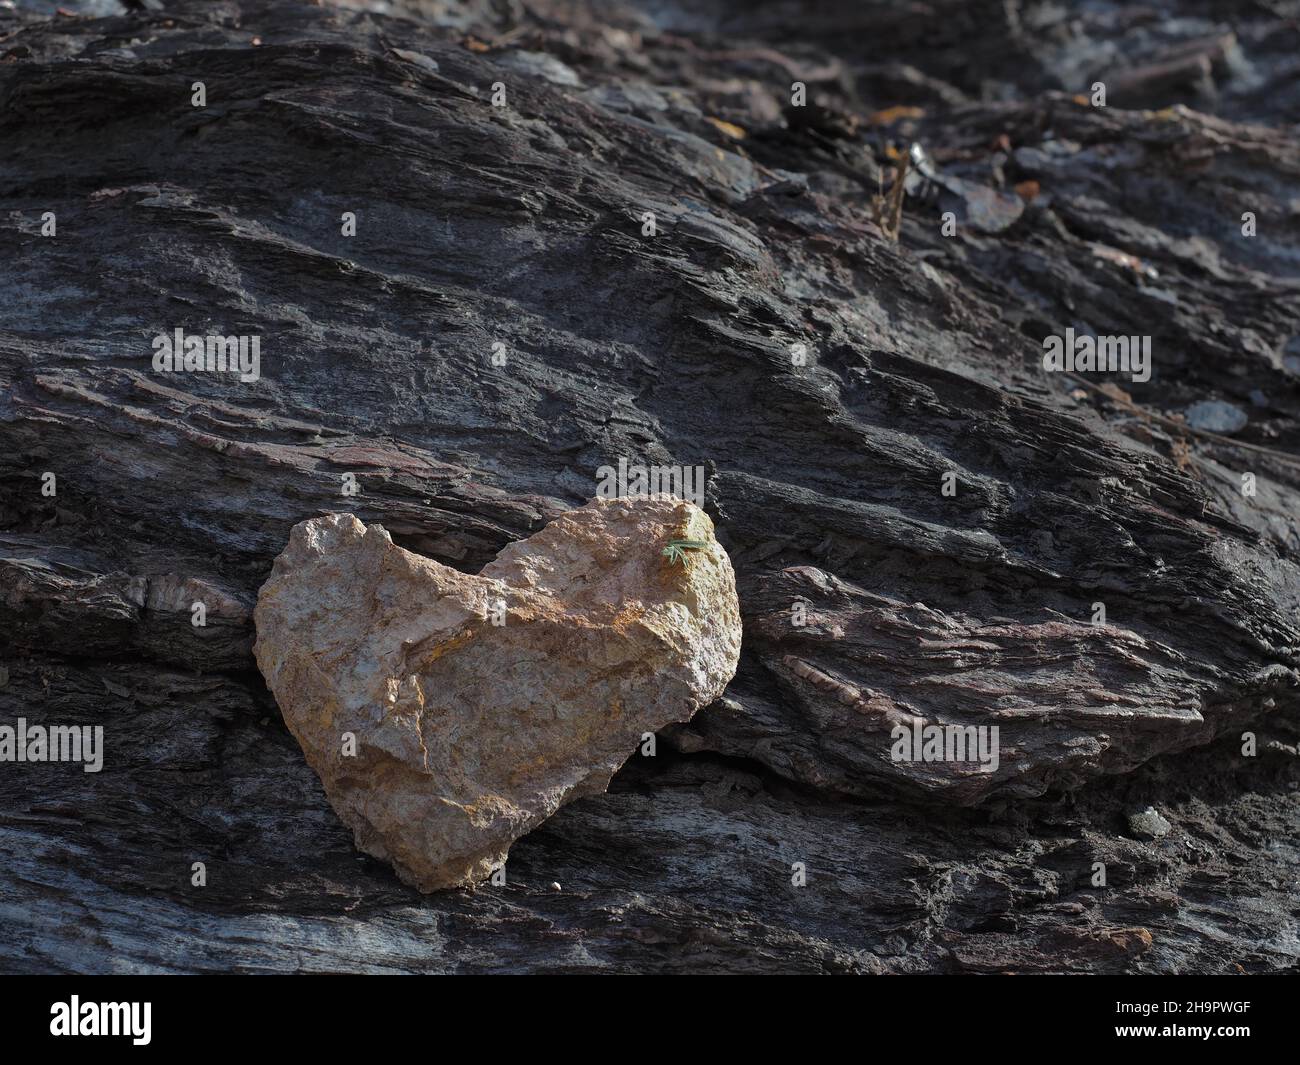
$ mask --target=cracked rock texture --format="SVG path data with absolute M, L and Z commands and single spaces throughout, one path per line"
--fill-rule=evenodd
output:
M 286 721 L 361 850 L 392 863 L 402 879 L 423 890 L 475 885 L 504 863 L 510 844 L 576 797 L 600 793 L 646 735 L 683 721 L 723 693 L 739 662 L 741 626 L 732 568 L 707 515 L 688 502 L 661 496 L 638 500 L 594 501 L 555 520 L 531 538 L 510 545 L 478 575 L 468 575 L 397 547 L 381 525 L 366 526 L 350 514 L 332 514 L 296 525 L 257 602 L 255 656 Z M 675 564 L 662 552 L 673 538 L 703 543 Z
M 164 0 L 165 10 L 122 12 L 115 0 L 20 0 L 0 18 L 0 722 L 104 725 L 103 772 L 56 764 L 0 766 L 0 964 L 11 971 L 1166 972 L 1284 972 L 1300 968 L 1300 139 L 1300 2 L 1057 0 L 348 0 L 349 7 L 256 0 Z M 661 733 L 656 758 L 631 757 L 604 793 L 574 800 L 513 845 L 507 886 L 420 894 L 354 847 L 252 657 L 254 602 L 296 524 L 344 509 L 412 553 L 470 575 L 592 498 L 598 468 L 619 462 L 706 467 L 704 506 L 734 567 L 745 635 L 737 674 L 719 699 Z M 861 707 L 1001 732 L 998 772 L 889 760 L 889 737 Z M 1065 331 L 1152 338 L 1151 380 L 1044 373 L 1042 340 Z M 261 337 L 261 377 L 154 372 L 150 339 L 175 329 Z M 910 143 L 925 151 L 895 244 L 873 221 L 872 199 Z M 1240 411 L 1214 436 L 1190 432 L 1186 412 L 1213 401 Z M 1170 828 L 1155 837 L 1128 819 L 1150 807 Z

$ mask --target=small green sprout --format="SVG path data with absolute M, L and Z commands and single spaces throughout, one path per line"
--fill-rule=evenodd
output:
M 684 551 L 705 549 L 708 545 L 704 540 L 674 539 L 669 541 L 662 553 L 669 561 L 670 565 L 680 561 L 684 566 L 687 557 Z

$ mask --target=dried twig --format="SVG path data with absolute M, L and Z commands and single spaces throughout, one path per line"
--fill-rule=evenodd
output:
M 1285 465 L 1300 469 L 1300 458 L 1275 449 L 1240 441 L 1209 431 L 1196 429 L 1179 420 L 1147 410 L 1137 404 L 1125 394 L 1096 384 L 1072 373 L 1065 373 L 1066 377 L 1089 390 L 1102 395 L 1144 419 L 1153 421 L 1186 434 L 1202 438 L 1223 445 L 1266 455 Z M 1186 451 L 1177 453 L 1176 458 L 1186 459 Z
M 911 159 L 911 149 L 910 144 L 895 165 L 895 176 L 887 195 L 880 186 L 881 182 L 878 173 L 878 192 L 873 198 L 873 219 L 885 236 L 895 243 L 899 240 L 905 191 L 905 182 Z

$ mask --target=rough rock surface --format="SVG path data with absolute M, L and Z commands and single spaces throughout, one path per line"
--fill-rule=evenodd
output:
M 1186 0 L 867 0 L 857 3 L 727 0 L 381 0 L 401 16 L 263 0 L 166 0 L 166 10 L 85 18 L 76 0 L 22 0 L 0 20 L 0 720 L 105 725 L 105 769 L 7 764 L 0 770 L 0 959 L 7 970 L 1277 972 L 1300 968 L 1300 735 L 1295 684 L 1300 610 L 1300 4 Z M 405 548 L 469 574 L 592 495 L 594 470 L 619 459 L 708 467 L 706 505 L 735 569 L 746 631 L 739 672 L 722 697 L 616 775 L 607 793 L 574 801 L 511 848 L 508 886 L 422 896 L 356 849 L 277 709 L 251 654 L 254 600 L 295 523 L 343 507 Z M 1000 723 L 1005 759 L 993 778 L 888 762 L 887 737 L 843 699 L 848 690 L 957 724 Z M 1043 373 L 1042 339 L 1065 328 L 1153 336 L 1153 377 L 1143 384 Z M 149 338 L 174 326 L 263 336 L 262 379 L 152 372 Z M 873 223 L 871 199 L 909 141 L 921 144 L 937 175 L 906 200 L 897 244 Z M 1228 441 L 1188 430 L 1183 412 L 1207 399 L 1233 404 L 1248 420 Z M 1153 806 L 1171 827 L 1160 839 L 1135 838 L 1126 815 Z M 1112 89 L 1106 108 L 1086 102 L 1095 80 Z M 794 600 L 807 600 L 811 624 L 789 625 Z M 792 81 L 807 85 L 807 107 L 790 108 Z
M 740 655 L 741 626 L 732 568 L 707 515 L 688 502 L 661 496 L 637 500 L 593 501 L 505 550 L 478 575 L 467 575 L 397 547 L 381 525 L 366 526 L 350 514 L 334 514 L 297 524 L 257 601 L 254 654 L 289 728 L 321 778 L 331 803 L 365 852 L 392 863 L 403 880 L 423 890 L 478 884 L 504 863 L 509 845 L 572 799 L 601 792 L 646 735 L 683 721 L 724 692 Z M 675 562 L 663 550 L 675 538 L 703 544 Z

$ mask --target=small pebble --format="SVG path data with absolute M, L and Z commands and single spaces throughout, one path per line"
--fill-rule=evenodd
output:
M 1283 368 L 1293 374 L 1300 375 L 1300 334 L 1291 338 L 1283 348 L 1282 357 Z
M 1186 409 L 1187 422 L 1192 428 L 1222 434 L 1231 434 L 1239 431 L 1246 426 L 1248 419 L 1246 414 L 1234 405 L 1219 400 L 1209 400 L 1196 403 Z
M 1151 840 L 1162 838 L 1171 831 L 1171 824 L 1153 807 L 1149 806 L 1141 811 L 1129 814 L 1127 819 L 1130 832 L 1137 838 Z
M 424 54 L 407 50 L 393 48 L 394 54 L 403 59 L 432 73 L 436 73 L 440 70 L 437 62 Z

